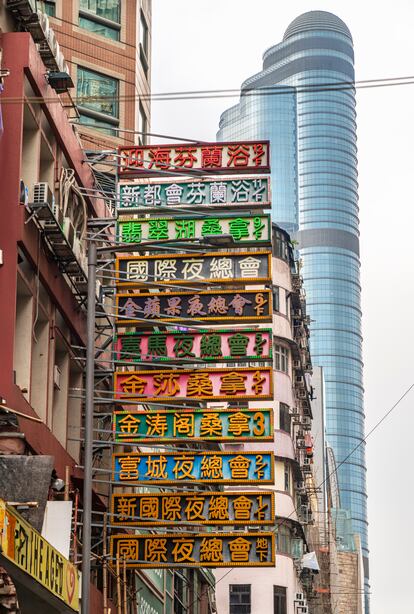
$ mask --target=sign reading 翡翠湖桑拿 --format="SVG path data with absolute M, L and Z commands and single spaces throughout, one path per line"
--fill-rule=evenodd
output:
M 229 368 L 215 369 L 180 370 L 116 371 L 114 375 L 114 396 L 121 404 L 123 399 L 128 400 L 135 400 L 156 401 L 160 399 L 171 401 L 188 399 L 189 400 L 256 400 L 273 399 L 273 390 L 272 369 L 267 367 L 259 367 L 253 368 L 247 367 L 234 369 Z
M 162 254 L 143 256 L 120 256 L 116 258 L 116 285 L 120 287 L 132 287 L 154 285 L 195 285 L 199 284 L 208 285 L 228 283 L 234 284 L 261 283 L 269 282 L 271 278 L 271 264 L 272 252 L 267 250 L 252 252 L 214 252 L 196 255 L 192 254 Z
M 133 484 L 152 483 L 162 485 L 176 484 L 183 482 L 229 484 L 274 484 L 274 456 L 272 452 L 208 452 L 202 451 L 195 453 L 190 452 L 142 453 L 118 453 L 113 455 L 113 466 L 112 479 L 117 482 Z
M 132 493 L 112 494 L 112 524 L 118 526 L 133 526 L 142 527 L 155 525 L 160 526 L 168 526 L 186 522 L 194 522 L 198 524 L 217 525 L 273 525 L 275 516 L 275 496 L 273 492 L 260 490 L 243 492 L 187 492 L 138 494 Z
M 222 177 L 214 178 L 154 180 L 138 180 L 133 183 L 120 183 L 119 188 L 119 198 L 117 202 L 117 214 L 121 215 L 139 211 L 170 209 L 174 212 L 175 208 L 193 210 L 204 209 L 206 214 L 219 211 L 226 213 L 235 209 L 239 211 L 254 209 L 266 209 L 271 207 L 269 177 L 244 176 L 240 178 L 230 178 Z M 206 224 L 199 226 L 201 233 L 204 229 L 204 234 L 216 234 L 220 224 L 216 217 L 212 216 L 205 219 Z M 151 232 L 150 239 L 165 238 L 165 226 L 155 223 L 150 226 Z M 182 238 L 186 238 L 192 227 L 191 220 L 189 226 L 178 224 L 177 229 Z M 214 232 L 205 232 L 209 226 Z M 240 233 L 236 232 L 235 241 Z M 229 234 L 232 227 L 228 227 Z
M 267 567 L 275 565 L 275 532 L 253 532 L 249 533 L 216 533 L 181 534 L 129 535 L 111 535 L 110 550 L 113 565 L 115 560 L 125 561 L 128 568 L 144 568 L 184 566 L 197 567 Z
M 253 329 L 249 328 L 235 329 L 205 329 L 184 331 L 180 330 L 168 331 L 157 331 L 119 334 L 116 338 L 114 343 L 115 361 L 125 363 L 137 363 L 150 362 L 155 359 L 159 362 L 169 362 L 180 361 L 191 362 L 191 358 L 201 359 L 207 362 L 257 361 L 268 362 L 272 360 L 272 330 L 267 328 Z
M 200 321 L 223 322 L 272 322 L 272 295 L 270 290 L 242 290 L 238 292 L 231 290 L 189 292 L 141 293 L 137 294 L 121 293 L 116 295 L 116 325 L 126 326 L 149 323 L 156 321 L 183 324 Z
M 197 217 L 151 218 L 119 218 L 117 222 L 117 240 L 122 243 L 133 244 L 138 244 L 142 242 L 172 240 L 180 241 L 198 239 L 202 240 L 206 237 L 222 237 L 227 236 L 231 237 L 235 245 L 254 245 L 266 246 L 271 244 L 271 220 L 269 215 L 225 216 L 213 216 L 202 218 Z
M 144 443 L 155 442 L 160 439 L 164 442 L 175 442 L 179 440 L 204 441 L 260 441 L 273 440 L 273 412 L 271 408 L 249 409 L 190 409 L 180 407 L 178 411 L 161 410 L 145 411 L 114 411 L 113 416 L 113 428 L 114 438 L 116 442 Z
M 198 143 L 123 146 L 118 147 L 119 162 L 118 173 L 120 178 L 127 176 L 146 177 L 165 175 L 166 170 L 176 174 L 188 175 L 197 170 L 212 174 L 220 174 L 265 173 L 270 171 L 269 141 L 239 141 L 237 142 Z

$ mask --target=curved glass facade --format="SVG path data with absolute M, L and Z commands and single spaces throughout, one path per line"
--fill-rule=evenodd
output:
M 326 437 L 336 456 L 342 508 L 350 510 L 354 529 L 361 536 L 367 588 L 368 584 L 368 558 L 363 394 L 362 379 L 363 374 L 359 269 L 358 190 L 355 101 L 352 37 L 346 25 L 334 15 L 320 11 L 313 11 L 296 18 L 288 28 L 283 41 L 264 52 L 263 71 L 244 81 L 239 103 L 223 113 L 217 137 L 219 141 L 243 139 L 269 139 L 271 143 L 272 193 L 272 213 L 274 221 L 291 233 L 295 233 L 303 263 L 302 273 L 307 296 L 307 310 L 311 318 L 311 343 L 312 363 L 323 367 L 326 386 Z

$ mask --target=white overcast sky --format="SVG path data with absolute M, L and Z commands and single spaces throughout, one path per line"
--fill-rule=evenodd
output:
M 413 229 L 414 215 L 413 198 L 414 84 L 405 86 L 359 90 L 357 94 L 363 311 L 366 433 L 374 426 L 414 381 L 414 352 Z M 243 80 L 261 69 L 261 58 L 265 49 L 280 41 L 287 26 L 297 15 L 310 10 L 327 10 L 335 13 L 346 22 L 353 35 L 356 58 L 356 80 L 414 75 L 414 0 L 320 0 L 314 3 L 307 0 L 173 0 L 153 0 L 152 93 L 229 88 L 238 88 Z M 386 614 L 413 611 L 412 553 L 414 545 L 412 522 L 414 480 L 413 475 L 414 389 L 367 440 L 367 448 L 371 567 L 371 614 Z M 152 131 L 182 137 L 214 141 L 221 111 L 237 101 L 233 97 L 181 102 L 154 102 L 152 109 Z

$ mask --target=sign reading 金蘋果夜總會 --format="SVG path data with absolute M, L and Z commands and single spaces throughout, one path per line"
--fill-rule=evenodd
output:
M 177 331 L 128 333 L 118 335 L 114 342 L 115 361 L 126 363 L 138 363 L 156 361 L 173 362 L 179 360 L 190 362 L 194 358 L 210 362 L 227 362 L 244 360 L 268 362 L 272 360 L 272 329 L 246 329 L 202 329 L 198 331 Z
M 178 174 L 188 175 L 197 170 L 212 174 L 257 173 L 265 173 L 270 171 L 269 141 L 240 141 L 220 143 L 169 144 L 138 146 L 122 146 L 118 147 L 119 161 L 118 173 L 120 178 L 125 176 L 150 177 L 165 174 L 166 170 Z
M 181 440 L 201 441 L 205 440 L 216 441 L 260 441 L 273 440 L 273 410 L 269 408 L 253 409 L 186 409 L 180 408 L 180 411 L 159 410 L 134 412 L 126 411 L 114 411 L 113 416 L 113 430 L 115 442 L 146 443 L 153 442 L 162 438 L 163 442 L 174 442 Z
M 190 210 L 204 208 L 209 211 L 217 211 L 226 212 L 235 209 L 239 212 L 245 209 L 249 210 L 253 208 L 264 209 L 270 208 L 271 204 L 270 195 L 270 185 L 268 177 L 252 177 L 244 176 L 240 178 L 216 178 L 153 180 L 149 181 L 139 180 L 133 183 L 121 183 L 119 187 L 119 199 L 117 203 L 117 214 L 121 215 L 133 212 L 165 208 L 174 211 L 174 207 Z M 216 234 L 219 224 L 216 217 L 207 218 L 199 229 L 206 234 Z M 150 238 L 158 239 L 163 225 L 155 224 L 150 227 L 152 231 Z M 188 228 L 184 225 L 178 223 L 177 228 L 182 238 L 188 238 Z M 209 227 L 216 231 L 207 233 L 205 229 Z M 234 237 L 236 241 L 239 233 Z M 231 227 L 227 230 L 230 234 Z M 260 227 L 256 224 L 256 230 Z
M 177 239 L 177 241 L 200 239 L 213 236 L 217 237 L 228 236 L 232 237 L 234 244 L 268 246 L 271 242 L 271 220 L 269 215 L 262 215 L 231 217 L 224 217 L 220 215 L 203 218 L 187 217 L 136 219 L 130 217 L 117 220 L 117 240 L 122 243 L 135 244 L 151 241 Z
M 253 400 L 273 399 L 273 392 L 272 369 L 267 367 L 251 368 L 242 368 L 182 370 L 116 371 L 114 375 L 114 397 L 122 403 L 122 399 L 135 400 L 155 401 L 160 399 L 172 401 L 185 399 L 192 400 L 226 400 L 230 399 Z
M 179 284 L 183 285 L 237 283 L 245 284 L 250 282 L 259 283 L 269 282 L 271 278 L 271 251 L 258 251 L 254 252 L 215 252 L 197 255 L 189 254 L 180 254 L 137 256 L 121 256 L 116 258 L 116 286 L 132 287 L 154 285 L 172 285 Z
M 272 452 L 244 452 L 238 453 L 201 451 L 196 453 L 187 452 L 147 453 L 118 453 L 113 455 L 113 466 L 112 479 L 117 482 L 133 484 L 152 483 L 162 485 L 176 484 L 184 482 L 228 484 L 236 484 L 240 485 L 261 483 L 268 484 L 274 484 L 274 457 Z
M 222 290 L 218 292 L 211 291 L 193 292 L 141 293 L 137 294 L 122 293 L 116 295 L 116 324 L 123 326 L 136 325 L 138 321 L 142 324 L 155 321 L 180 323 L 184 324 L 196 321 L 207 321 L 217 322 L 221 321 L 238 323 L 242 321 L 253 322 L 259 321 L 272 322 L 272 296 L 270 290 L 244 290 L 237 292 L 230 290 Z
M 140 527 L 156 525 L 161 526 L 168 526 L 183 522 L 195 522 L 199 524 L 222 525 L 273 525 L 275 516 L 275 493 L 260 490 L 234 493 L 226 492 L 190 492 L 137 494 L 133 493 L 113 494 L 112 499 L 112 524 L 118 526 L 135 526 Z

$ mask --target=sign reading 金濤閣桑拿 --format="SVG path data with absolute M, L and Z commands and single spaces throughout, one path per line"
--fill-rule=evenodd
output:
M 183 522 L 195 522 L 199 524 L 224 525 L 265 525 L 274 524 L 275 512 L 275 493 L 260 490 L 234 493 L 226 492 L 198 492 L 156 493 L 144 494 L 128 493 L 116 494 L 112 495 L 112 524 L 118 526 L 168 526 Z
M 118 147 L 119 160 L 118 173 L 120 178 L 125 176 L 148 177 L 160 175 L 165 175 L 166 171 L 188 175 L 197 170 L 212 174 L 243 173 L 265 173 L 270 171 L 269 141 L 239 141 L 237 142 L 197 143 L 122 146 Z
M 162 254 L 143 256 L 121 256 L 116 258 L 116 286 L 135 287 L 145 285 L 194 285 L 199 284 L 210 285 L 218 283 L 245 284 L 250 282 L 259 283 L 269 282 L 271 278 L 271 251 L 258 251 L 254 252 L 215 252 L 197 255 L 191 254 Z
M 268 322 L 272 320 L 272 296 L 270 290 L 242 290 L 238 292 L 231 290 L 215 291 L 189 292 L 141 293 L 137 294 L 121 293 L 116 295 L 116 323 L 122 326 L 137 325 L 138 320 L 141 324 L 155 321 L 180 323 L 184 324 L 196 321 L 229 322 L 238 322 L 245 321 L 250 322 L 263 321 Z
M 214 178 L 156 180 L 146 181 L 142 180 L 132 183 L 122 183 L 119 187 L 119 199 L 117 203 L 117 211 L 119 215 L 141 210 L 169 208 L 173 211 L 175 206 L 184 209 L 205 208 L 206 212 L 210 210 L 228 212 L 236 208 L 237 212 L 254 208 L 263 209 L 271 207 L 269 177 L 252 177 L 244 176 L 240 178 Z M 207 234 L 216 234 L 221 222 L 215 216 L 204 219 L 198 227 L 202 235 Z M 165 238 L 165 226 L 154 222 L 149 228 L 151 232 L 150 239 Z M 176 230 L 180 234 L 179 238 L 188 238 L 188 234 L 192 228 L 191 219 L 189 225 L 177 224 Z M 210 227 L 214 232 L 205 232 Z M 238 231 L 233 238 L 237 241 Z M 256 221 L 256 230 L 260 227 Z M 228 226 L 229 234 L 232 228 Z
M 119 334 L 115 340 L 114 348 L 115 354 L 115 360 L 124 363 L 138 363 L 156 361 L 173 362 L 179 360 L 189 362 L 194 358 L 212 362 L 251 361 L 260 361 L 267 362 L 272 360 L 272 330 L 263 328 L 259 329 L 238 329 L 202 329 L 198 331 L 159 331 Z
M 186 409 L 180 408 L 180 411 L 159 410 L 134 412 L 128 411 L 114 411 L 113 416 L 113 428 L 114 438 L 116 442 L 146 443 L 153 442 L 162 438 L 163 442 L 174 442 L 181 440 L 201 441 L 205 440 L 216 441 L 258 441 L 273 440 L 273 410 L 269 408 L 251 409 Z
M 201 451 L 196 453 L 188 452 L 146 453 L 118 453 L 113 455 L 113 469 L 112 478 L 115 482 L 132 484 L 155 483 L 160 485 L 175 484 L 184 482 L 228 484 L 274 484 L 274 457 L 272 452 L 209 452 Z
M 127 535 L 123 534 L 111 536 L 110 551 L 113 564 L 115 560 L 126 561 L 126 567 L 131 568 L 188 566 L 193 567 L 262 567 L 275 565 L 275 532 L 253 532 L 251 533 L 216 533 L 183 534 Z
M 122 243 L 137 244 L 142 242 L 177 239 L 179 241 L 197 239 L 214 236 L 214 237 L 231 236 L 235 244 L 268 246 L 271 242 L 271 220 L 269 215 L 262 215 L 231 217 L 222 217 L 221 215 L 202 218 L 192 217 L 156 218 L 147 218 L 135 219 L 130 217 L 126 218 L 119 218 L 117 222 L 117 240 Z
M 215 369 L 180 370 L 116 371 L 114 375 L 114 395 L 121 403 L 123 399 L 134 400 L 156 401 L 160 399 L 172 401 L 185 399 L 192 400 L 254 400 L 273 399 L 273 392 L 272 369 L 267 367 L 259 367 L 253 368 L 248 367 L 233 369 L 229 368 Z

